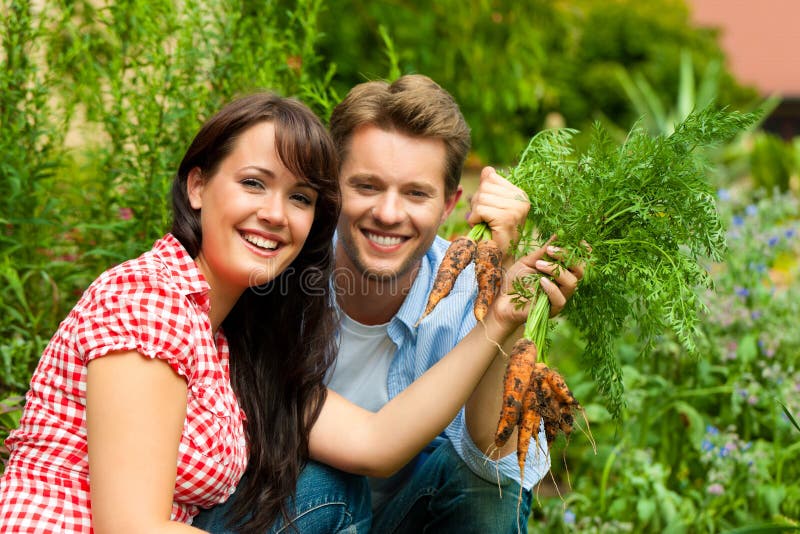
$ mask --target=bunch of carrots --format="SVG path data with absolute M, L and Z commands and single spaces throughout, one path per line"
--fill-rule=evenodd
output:
M 733 138 L 757 122 L 757 115 L 708 107 L 691 113 L 668 134 L 652 136 L 637 123 L 619 145 L 599 124 L 594 127 L 588 148 L 578 154 L 571 143 L 576 130 L 556 129 L 543 131 L 534 136 L 506 178 L 528 194 L 531 205 L 518 247 L 520 254 L 539 244 L 542 235 L 557 234 L 564 263 L 584 262 L 585 270 L 580 292 L 569 301 L 564 314 L 586 340 L 582 358 L 613 418 L 619 421 L 624 408 L 622 370 L 614 350 L 614 341 L 629 325 L 637 328 L 643 343 L 643 357 L 652 349 L 654 337 L 671 332 L 690 354 L 694 352 L 699 310 L 703 309 L 698 290 L 711 286 L 704 260 L 719 260 L 726 242 L 708 178 L 707 149 Z M 503 403 L 494 443 L 501 448 L 518 427 L 518 458 L 522 472 L 531 438 L 538 435 L 538 427 L 543 424 L 549 448 L 560 432 L 569 436 L 580 407 L 561 376 L 546 365 L 549 302 L 538 281 L 540 273 L 514 279 L 511 293 L 520 305 L 531 302 L 523 336 L 513 347 L 505 374 Z M 491 232 L 485 224 L 477 224 L 467 237 L 455 241 L 438 274 L 425 315 L 448 293 L 459 273 L 474 260 L 479 291 L 475 306 L 475 317 L 482 321 L 500 285 L 502 253 L 491 240 Z
M 505 445 L 517 427 L 517 455 L 521 476 L 524 476 L 524 468 L 532 437 L 540 450 L 544 450 L 538 440 L 540 425 L 544 425 L 548 451 L 560 432 L 569 436 L 573 429 L 574 413 L 580 406 L 566 384 L 562 376 L 542 362 L 537 362 L 537 353 L 544 347 L 550 306 L 547 296 L 540 290 L 536 291 L 539 274 L 515 281 L 515 288 L 519 302 L 530 300 L 533 304 L 530 309 L 525 332 L 512 348 L 504 377 L 503 403 L 493 444 L 499 449 Z M 471 262 L 475 261 L 475 273 L 478 290 L 473 312 L 477 320 L 482 322 L 499 289 L 502 279 L 502 252 L 491 238 L 491 231 L 485 223 L 474 225 L 468 236 L 455 239 L 448 249 L 437 273 L 422 319 L 430 313 L 440 301 L 449 294 L 458 276 Z

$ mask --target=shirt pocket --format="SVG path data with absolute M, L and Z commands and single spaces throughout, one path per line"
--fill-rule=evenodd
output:
M 231 410 L 227 407 L 223 394 L 223 390 L 215 380 L 209 379 L 202 379 L 197 381 L 190 386 L 190 396 L 187 411 L 186 429 L 188 438 L 194 445 L 199 453 L 218 462 L 227 463 L 231 458 L 232 453 L 231 444 Z

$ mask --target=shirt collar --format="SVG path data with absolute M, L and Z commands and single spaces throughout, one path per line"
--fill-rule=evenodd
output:
M 425 308 L 430 290 L 431 280 L 433 273 L 433 266 L 435 262 L 430 249 L 421 260 L 419 268 L 409 293 L 395 316 L 392 322 L 399 321 L 406 326 L 409 332 L 414 333 L 416 332 L 418 322 Z
M 194 260 L 176 237 L 171 234 L 166 234 L 163 238 L 157 241 L 153 248 L 153 253 L 165 267 L 178 285 L 181 293 L 188 296 L 193 295 L 198 305 L 206 312 L 210 305 L 208 294 L 210 287 Z

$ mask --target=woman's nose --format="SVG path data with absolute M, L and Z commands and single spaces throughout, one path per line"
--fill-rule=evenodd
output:
M 268 224 L 274 226 L 284 226 L 287 224 L 285 200 L 279 195 L 273 194 L 268 196 L 262 204 L 257 213 L 257 217 Z

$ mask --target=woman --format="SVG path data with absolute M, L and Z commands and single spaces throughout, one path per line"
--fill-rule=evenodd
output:
M 172 188 L 174 219 L 171 232 L 141 257 L 107 271 L 92 284 L 52 338 L 34 374 L 20 426 L 6 440 L 12 455 L 0 484 L 0 531 L 88 532 L 167 531 L 187 529 L 198 507 L 223 502 L 237 485 L 249 458 L 252 486 L 271 488 L 259 503 L 273 518 L 293 486 L 307 445 L 308 430 L 325 397 L 322 378 L 332 359 L 333 322 L 326 282 L 331 266 L 331 241 L 339 207 L 336 154 L 323 124 L 302 103 L 268 94 L 257 94 L 232 102 L 203 126 L 182 160 Z M 316 278 L 297 275 L 312 270 Z
M 323 378 L 333 361 L 334 323 L 329 285 L 332 236 L 338 213 L 337 156 L 323 125 L 305 106 L 293 100 L 262 93 L 232 102 L 203 126 L 186 153 L 173 183 L 173 228 L 152 250 L 99 276 L 50 340 L 32 380 L 20 426 L 6 441 L 12 455 L 0 484 L 0 522 L 7 531 L 84 532 L 197 532 L 190 524 L 199 507 L 209 507 L 226 500 L 241 479 L 236 509 L 246 531 L 263 532 L 283 515 L 304 462 L 310 458 L 356 474 L 387 476 L 406 464 L 451 421 L 494 359 L 496 347 L 492 339 L 504 339 L 526 318 L 526 309 L 517 309 L 506 295 L 499 296 L 481 328 L 377 413 L 365 411 L 323 387 Z M 530 272 L 534 257 L 519 261 L 515 269 Z

